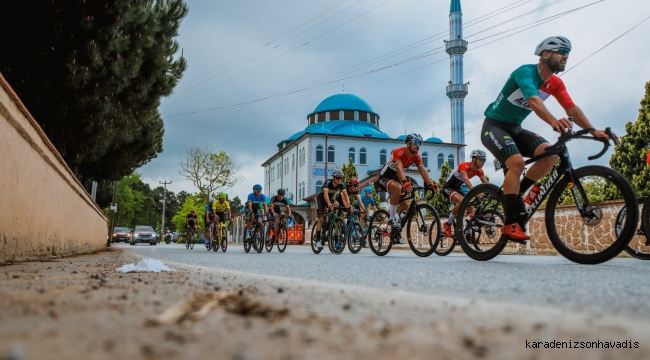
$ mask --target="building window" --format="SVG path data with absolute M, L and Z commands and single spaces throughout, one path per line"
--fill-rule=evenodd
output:
M 327 159 L 328 162 L 333 163 L 335 162 L 335 150 L 334 146 L 328 146 Z
M 361 148 L 360 151 L 360 156 L 359 163 L 362 165 L 366 165 L 367 161 L 367 157 L 366 159 L 367 153 L 365 148 Z
M 340 110 L 342 111 L 339 111 L 339 120 L 344 120 L 344 111 Z
M 277 177 L 280 178 L 282 174 L 282 162 L 281 162 L 277 164 Z
M 306 190 L 306 186 L 304 180 L 302 183 L 302 194 L 301 199 L 306 197 L 306 193 L 305 195 Z
M 367 113 L 366 120 L 368 122 L 370 122 L 371 121 L 371 117 L 370 113 Z
M 269 172 L 267 169 L 265 172 L 265 182 L 268 183 L 269 181 Z
M 319 193 L 323 185 L 323 182 L 319 180 L 318 182 L 317 180 L 315 187 L 315 192 L 313 193 Z
M 294 171 L 295 169 L 295 154 L 293 154 L 292 157 L 292 163 L 291 170 Z
M 285 159 L 284 170 L 285 175 L 289 173 L 289 169 L 288 162 L 289 158 Z
M 357 121 L 359 120 L 359 113 L 360 112 L 356 111 L 354 113 L 354 120 Z
M 321 162 L 325 161 L 323 159 L 324 156 L 323 151 L 323 147 L 322 145 L 318 145 L 316 148 L 316 162 Z
M 298 199 L 301 199 L 302 197 L 302 184 L 300 183 L 299 182 L 298 187 L 297 199 L 295 199 L 294 203 L 297 203 Z
M 454 157 L 451 153 L 448 157 L 448 162 L 451 169 L 454 169 L 455 166 L 454 161 Z
M 350 159 L 352 163 L 356 163 L 355 152 L 355 148 L 351 147 L 348 151 L 349 155 L 349 161 Z
M 299 166 L 302 167 L 305 163 L 305 151 L 304 146 L 299 152 Z
M 318 120 L 318 114 L 315 114 L 315 121 L 317 124 Z
M 428 168 L 428 153 L 426 152 L 425 151 L 422 155 L 422 161 L 425 168 Z
M 445 160 L 444 159 L 444 155 L 442 154 L 440 154 L 437 156 L 438 160 L 438 169 L 441 169 L 443 165 Z
M 387 161 L 387 151 L 384 149 L 383 148 L 380 152 L 380 165 L 383 166 Z
M 326 119 L 324 120 L 329 121 L 330 119 L 330 113 L 328 112 L 326 112 Z

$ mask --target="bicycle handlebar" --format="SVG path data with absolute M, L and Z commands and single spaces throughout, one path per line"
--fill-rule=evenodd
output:
M 574 132 L 568 132 L 561 134 L 556 143 L 545 148 L 545 152 L 550 152 L 558 150 L 568 142 L 574 139 L 584 139 L 602 142 L 603 144 L 603 148 L 600 152 L 595 155 L 589 156 L 587 160 L 594 160 L 600 157 L 606 153 L 609 148 L 610 144 L 608 140 L 604 138 L 597 137 L 591 136 L 584 136 L 596 130 L 593 128 L 587 128 Z M 619 145 L 618 137 L 611 130 L 608 126 L 604 132 L 613 140 L 615 145 Z

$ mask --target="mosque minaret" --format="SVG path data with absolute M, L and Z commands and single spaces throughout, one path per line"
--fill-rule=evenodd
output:
M 457 144 L 465 144 L 464 113 L 464 99 L 468 93 L 468 87 L 469 83 L 463 83 L 463 56 L 467 49 L 467 41 L 463 40 L 462 29 L 462 14 L 460 0 L 451 0 L 450 15 L 449 14 L 450 28 L 450 33 L 449 40 L 445 42 L 446 51 L 450 57 L 450 80 L 446 89 L 446 94 L 450 98 L 451 106 L 451 142 Z M 464 148 L 460 148 L 459 162 L 464 161 Z

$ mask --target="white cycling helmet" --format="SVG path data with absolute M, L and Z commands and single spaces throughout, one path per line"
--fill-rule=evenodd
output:
M 535 55 L 539 56 L 544 51 L 550 51 L 561 48 L 566 48 L 571 49 L 571 43 L 566 37 L 560 36 L 553 36 L 545 39 L 537 46 L 535 51 Z
M 339 169 L 335 169 L 332 173 L 332 177 L 342 177 L 344 176 L 343 172 Z
M 486 155 L 486 153 L 482 150 L 478 149 L 471 151 L 470 157 L 474 158 L 475 157 L 485 157 Z

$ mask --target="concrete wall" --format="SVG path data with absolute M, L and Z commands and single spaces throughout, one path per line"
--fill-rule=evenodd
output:
M 6 81 L 0 73 L 0 194 L 0 261 L 4 261 L 88 252 L 106 247 L 107 220 L 101 210 L 92 200 L 90 196 L 77 180 L 60 155 Z

